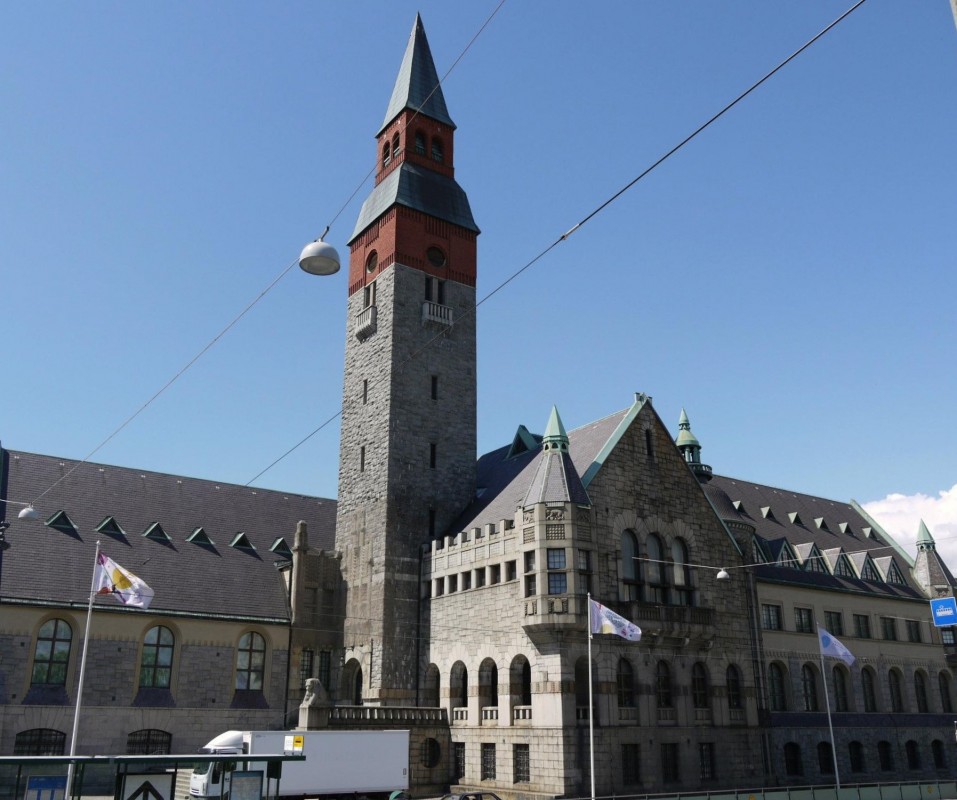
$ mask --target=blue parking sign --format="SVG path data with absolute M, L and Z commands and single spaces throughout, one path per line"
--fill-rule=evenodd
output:
M 930 601 L 932 616 L 935 627 L 944 627 L 957 625 L 957 598 L 953 597 L 944 597 L 946 598 L 934 599 Z

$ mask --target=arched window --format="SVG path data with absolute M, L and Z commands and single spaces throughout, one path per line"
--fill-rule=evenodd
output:
M 892 669 L 888 674 L 888 682 L 891 705 L 891 710 L 894 714 L 903 712 L 903 696 L 900 672 Z
M 847 712 L 849 708 L 847 685 L 847 674 L 845 670 L 839 666 L 835 666 L 832 671 L 832 683 L 834 691 L 835 703 L 835 712 Z
M 893 753 L 890 742 L 884 740 L 878 741 L 878 750 L 879 762 L 881 771 L 894 771 L 894 764 Z
M 392 150 L 393 158 L 397 158 L 400 152 L 400 134 L 396 133 L 393 138 L 392 143 Z
M 946 769 L 946 752 L 942 740 L 934 739 L 931 744 L 933 761 L 935 769 Z
M 479 669 L 479 707 L 498 706 L 498 679 L 497 666 L 492 658 L 486 658 L 481 663 Z
M 35 686 L 65 686 L 72 641 L 72 629 L 64 619 L 50 619 L 40 627 L 37 637 L 32 671 L 31 684 Z
M 366 261 L 365 267 L 367 272 L 371 273 L 375 271 L 378 266 L 378 256 L 376 250 L 372 250 L 368 255 Z
M 450 703 L 453 708 L 467 706 L 468 702 L 468 671 L 463 662 L 459 661 L 452 665 L 450 676 Z
M 801 673 L 801 682 L 803 710 L 813 712 L 818 711 L 818 702 L 816 682 L 816 676 L 813 667 L 806 663 L 802 668 Z
M 632 530 L 625 530 L 622 534 L 621 543 L 622 557 L 623 595 L 623 600 L 632 601 L 640 601 L 640 564 L 637 559 L 638 553 L 638 545 L 636 536 Z
M 521 705 L 531 705 L 532 701 L 531 696 L 531 676 L 530 663 L 524 659 L 521 669 L 521 690 L 520 695 Z
M 620 708 L 632 708 L 635 706 L 634 673 L 632 665 L 627 659 L 621 658 L 618 662 L 617 680 L 618 700 L 618 704 Z
M 361 666 L 357 666 L 354 673 L 353 679 L 351 700 L 353 705 L 359 706 L 363 705 L 363 674 Z
M 803 763 L 801 753 L 800 745 L 794 742 L 785 743 L 784 749 L 785 769 L 786 774 L 790 776 L 798 776 L 803 775 Z
M 851 741 L 848 746 L 849 754 L 850 768 L 851 772 L 858 773 L 865 771 L 864 749 L 861 741 Z
M 414 150 L 417 155 L 424 156 L 426 155 L 426 139 L 424 133 L 418 129 L 414 135 Z
M 129 733 L 127 740 L 126 753 L 130 755 L 165 755 L 171 753 L 171 745 L 172 735 L 166 731 L 154 729 L 143 729 Z
M 921 767 L 921 761 L 918 743 L 914 740 L 908 740 L 905 744 L 905 750 L 908 770 L 919 770 Z
M 139 684 L 140 688 L 162 688 L 166 689 L 170 688 L 174 643 L 174 638 L 172 632 L 164 626 L 155 626 L 147 631 L 143 641 Z
M 771 711 L 787 711 L 787 700 L 785 676 L 783 667 L 778 663 L 772 663 L 769 668 L 768 674 L 769 690 L 769 703 Z
M 431 144 L 431 159 L 440 163 L 444 163 L 444 148 L 442 140 L 437 137 L 432 137 Z
M 710 695 L 708 675 L 706 668 L 701 662 L 697 662 L 693 665 L 692 672 L 692 697 L 694 709 L 706 709 L 710 707 Z
M 420 762 L 422 766 L 428 769 L 434 768 L 439 764 L 441 757 L 441 748 L 440 744 L 435 738 L 427 737 L 422 741 L 420 753 Z
M 673 583 L 675 594 L 674 602 L 679 605 L 693 606 L 693 594 L 691 581 L 690 560 L 687 546 L 683 540 L 675 539 L 672 544 L 673 576 Z
M 59 756 L 64 754 L 66 734 L 58 730 L 41 728 L 36 728 L 23 731 L 16 734 L 13 756 Z
M 741 676 L 740 671 L 736 665 L 732 664 L 727 667 L 726 674 L 727 696 L 729 709 L 742 709 L 741 681 Z
M 945 713 L 953 713 L 953 705 L 949 677 L 946 672 L 941 671 L 938 676 L 939 691 L 942 711 Z
M 672 708 L 673 704 L 673 697 L 671 671 L 669 665 L 664 661 L 658 661 L 656 667 L 656 695 L 657 705 L 659 709 L 668 708 Z
M 866 666 L 861 672 L 861 681 L 864 706 L 864 712 L 873 713 L 877 711 L 875 680 L 873 671 Z
M 391 150 L 389 142 L 386 142 L 383 147 L 382 156 L 382 167 L 384 168 L 390 164 L 391 160 Z
M 440 703 L 440 673 L 438 667 L 433 663 L 428 666 L 425 676 L 425 683 L 423 695 L 423 705 L 427 707 L 438 707 Z
M 655 534 L 650 534 L 646 541 L 648 563 L 647 574 L 648 578 L 647 599 L 650 603 L 663 604 L 668 603 L 667 580 L 667 570 L 663 560 L 664 553 L 660 538 Z
M 822 775 L 827 775 L 834 774 L 834 764 L 831 743 L 824 741 L 820 741 L 817 746 L 817 750 L 819 770 Z
M 917 706 L 918 713 L 927 713 L 929 709 L 926 682 L 922 672 L 915 672 L 914 679 L 915 695 Z
M 241 637 L 237 649 L 235 689 L 244 690 L 262 691 L 264 683 L 265 657 L 265 640 L 261 635 L 255 632 L 248 632 Z

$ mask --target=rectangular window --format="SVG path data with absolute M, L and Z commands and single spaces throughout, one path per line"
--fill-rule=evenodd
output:
M 526 573 L 531 572 L 535 570 L 535 551 L 529 551 L 524 554 L 524 572 Z
M 313 678 L 314 658 L 314 651 L 308 648 L 302 650 L 300 658 L 300 686 L 305 688 L 306 680 Z
M 431 375 L 431 400 L 438 400 L 438 375 Z
M 366 450 L 365 446 L 360 446 L 360 462 L 359 466 L 360 472 L 363 472 L 365 468 L 365 462 Z
M 577 550 L 577 566 L 579 577 L 577 591 L 579 593 L 591 593 L 591 576 L 592 572 L 591 565 L 590 550 Z
M 564 569 L 566 565 L 565 550 L 561 548 L 549 548 L 547 551 L 547 566 L 549 570 L 560 569 Z
M 444 578 L 439 578 L 435 580 L 434 587 L 434 597 L 444 596 Z
M 921 632 L 920 621 L 916 620 L 906 620 L 907 634 L 908 641 L 914 643 L 918 643 L 922 641 Z
M 362 383 L 362 404 L 367 404 L 368 398 L 368 380 L 364 379 Z
M 530 597 L 535 595 L 537 591 L 536 574 L 530 574 L 525 576 L 525 596 Z
M 513 775 L 514 783 L 525 783 L 530 782 L 530 753 L 528 744 L 515 744 L 513 752 Z
M 461 582 L 463 591 L 467 590 L 471 588 L 471 572 L 463 572 L 461 575 Z
M 803 633 L 813 633 L 814 631 L 812 610 L 807 608 L 803 608 L 795 607 L 795 631 Z
M 883 639 L 893 641 L 897 640 L 897 634 L 896 619 L 892 617 L 881 617 L 880 620 Z
M 548 573 L 548 590 L 550 595 L 563 594 L 567 592 L 567 577 L 565 573 Z
M 434 443 L 430 443 L 429 465 L 431 469 L 435 469 L 437 461 L 437 445 Z
M 453 742 L 453 769 L 452 780 L 456 783 L 460 781 L 466 775 L 466 751 L 464 742 Z
M 854 626 L 854 635 L 859 638 L 871 638 L 870 620 L 869 616 L 860 614 L 853 614 Z
M 843 621 L 843 616 L 841 612 L 831 611 L 825 611 L 825 627 L 828 632 L 836 636 L 844 636 Z
M 515 560 L 505 562 L 505 581 L 512 581 L 517 579 L 517 565 Z
M 480 774 L 481 780 L 494 780 L 496 777 L 496 755 L 494 743 L 481 743 L 481 772 Z
M 448 578 L 448 593 L 455 593 L 458 589 L 458 575 L 449 575 Z
M 484 586 L 486 582 L 486 572 L 484 568 L 480 568 L 475 571 L 475 587 L 480 588 Z
M 501 579 L 501 565 L 496 564 L 490 567 L 489 583 L 493 585 L 500 583 Z
M 714 743 L 706 742 L 708 743 L 699 743 L 698 747 L 699 755 L 699 772 L 701 780 L 710 780 L 715 778 Z
M 767 630 L 782 630 L 781 613 L 781 609 L 780 605 L 762 604 L 762 627 Z
M 632 786 L 640 783 L 640 744 L 628 743 L 621 746 L 622 781 L 627 786 Z
M 661 743 L 661 771 L 663 783 L 669 784 L 678 782 L 680 773 L 679 754 L 678 743 Z
M 364 307 L 367 308 L 376 304 L 376 282 L 374 281 L 365 287 L 364 288 Z
M 433 301 L 433 293 L 434 280 L 431 276 L 425 275 L 425 300 L 429 302 Z
M 331 651 L 319 651 L 318 672 L 317 676 L 324 687 L 328 689 L 330 687 L 331 669 Z
M 957 637 L 955 637 L 955 628 L 951 626 L 940 628 L 941 640 L 942 644 L 947 645 L 954 645 L 957 641 Z

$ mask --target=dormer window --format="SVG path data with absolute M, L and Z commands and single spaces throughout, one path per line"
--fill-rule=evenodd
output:
M 433 137 L 431 143 L 431 159 L 440 163 L 444 163 L 444 148 L 442 140 L 437 137 Z

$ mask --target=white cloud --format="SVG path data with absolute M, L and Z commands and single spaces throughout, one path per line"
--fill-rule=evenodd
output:
M 949 489 L 940 491 L 936 497 L 919 493 L 913 495 L 891 494 L 880 500 L 862 503 L 863 508 L 913 556 L 916 552 L 915 544 L 920 521 L 924 521 L 937 545 L 937 551 L 952 570 L 957 574 L 957 483 Z

